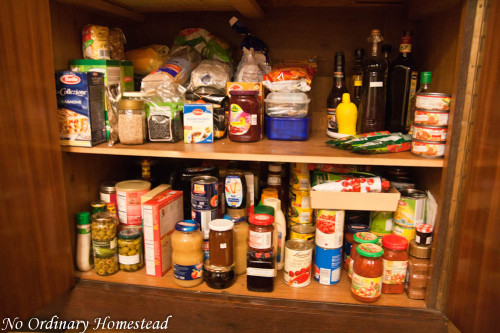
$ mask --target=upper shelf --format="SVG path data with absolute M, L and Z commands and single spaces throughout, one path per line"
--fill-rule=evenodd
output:
M 429 159 L 417 157 L 408 152 L 371 155 L 361 155 L 329 147 L 324 142 L 328 139 L 324 133 L 317 133 L 308 140 L 303 142 L 293 141 L 274 141 L 266 139 L 253 143 L 239 143 L 233 142 L 228 139 L 218 140 L 213 144 L 186 144 L 182 142 L 176 143 L 147 143 L 143 145 L 126 145 L 118 144 L 110 148 L 104 143 L 92 148 L 74 147 L 62 147 L 63 152 L 113 155 L 139 156 L 181 158 L 223 160 L 258 161 L 282 162 L 327 163 L 336 164 L 369 165 L 426 167 L 443 167 L 444 161 L 440 159 Z

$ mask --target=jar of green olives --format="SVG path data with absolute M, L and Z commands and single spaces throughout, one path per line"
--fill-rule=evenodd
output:
M 118 257 L 117 244 L 115 219 L 113 215 L 108 212 L 98 212 L 100 213 L 93 214 L 91 218 L 92 221 L 91 228 L 93 247 L 95 269 L 97 274 L 103 276 L 115 274 L 119 269 L 118 264 Z
M 127 272 L 134 272 L 140 270 L 144 265 L 143 253 L 142 246 L 142 236 L 140 231 L 136 229 L 124 229 L 119 232 L 118 237 L 118 243 L 119 259 L 120 269 Z

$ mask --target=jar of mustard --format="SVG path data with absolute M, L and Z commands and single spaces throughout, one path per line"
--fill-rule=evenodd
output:
M 176 223 L 174 231 L 171 238 L 173 251 L 172 254 L 172 260 L 174 268 L 174 280 L 177 285 L 188 288 L 199 285 L 203 280 L 203 252 L 202 248 L 203 242 L 203 237 L 197 223 L 191 220 L 184 220 Z

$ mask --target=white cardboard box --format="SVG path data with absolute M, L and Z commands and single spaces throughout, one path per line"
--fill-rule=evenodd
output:
M 391 187 L 389 191 L 384 193 L 371 193 L 349 192 L 311 191 L 311 207 L 314 209 L 328 209 L 351 210 L 382 211 L 396 211 L 399 199 L 400 199 L 400 192 L 393 187 Z

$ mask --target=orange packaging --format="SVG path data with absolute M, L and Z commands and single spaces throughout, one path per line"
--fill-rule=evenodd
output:
M 263 138 L 264 128 L 264 93 L 263 86 L 261 82 L 227 82 L 226 86 L 227 88 L 227 95 L 229 96 L 231 90 L 255 90 L 259 91 L 259 97 L 261 105 L 261 110 L 260 114 L 261 118 L 261 138 Z M 225 116 L 228 118 L 228 115 Z

